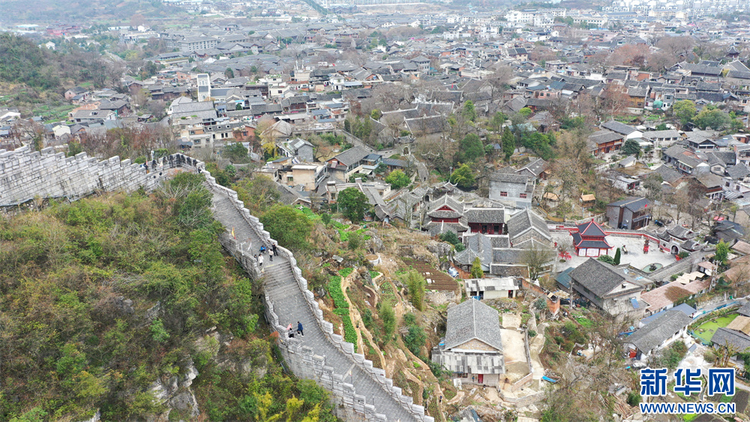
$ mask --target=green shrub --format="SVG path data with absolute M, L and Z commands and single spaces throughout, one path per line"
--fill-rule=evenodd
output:
M 336 308 L 347 308 L 349 307 L 344 295 L 341 285 L 341 277 L 337 276 L 332 276 L 328 284 L 328 291 L 332 298 L 334 302 Z
M 635 391 L 632 391 L 628 393 L 627 400 L 628 405 L 633 406 L 633 407 L 638 406 L 641 401 L 642 397 L 639 393 Z

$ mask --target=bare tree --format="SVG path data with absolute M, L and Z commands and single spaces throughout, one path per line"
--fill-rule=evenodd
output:
M 603 109 L 607 112 L 609 117 L 613 118 L 624 113 L 629 102 L 629 97 L 627 93 L 627 89 L 623 86 L 615 83 L 611 83 L 606 86 L 602 93 L 601 102 Z
M 509 82 L 513 76 L 513 72 L 511 68 L 507 66 L 499 66 L 491 76 L 485 79 L 488 83 L 491 89 L 491 98 L 492 102 L 499 101 L 507 87 Z
M 535 245 L 530 248 L 525 249 L 521 255 L 521 263 L 528 266 L 529 272 L 529 277 L 534 280 L 537 279 L 544 269 L 554 258 L 555 254 L 553 249 L 549 248 L 541 247 Z
M 661 38 L 656 44 L 656 47 L 664 51 L 664 52 L 678 61 L 685 60 L 689 57 L 692 52 L 695 45 L 695 41 L 692 36 L 680 36 L 676 37 L 669 36 Z

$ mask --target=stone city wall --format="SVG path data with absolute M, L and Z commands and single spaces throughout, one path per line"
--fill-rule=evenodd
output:
M 62 153 L 55 153 L 52 148 L 46 148 L 40 151 L 30 151 L 27 146 L 13 151 L 0 150 L 0 206 L 5 207 L 19 205 L 37 198 L 61 198 L 71 200 L 76 200 L 98 191 L 114 191 L 118 190 L 133 191 L 142 187 L 147 190 L 151 190 L 158 186 L 164 174 L 156 160 L 149 165 L 134 164 L 127 160 L 122 161 L 116 156 L 102 161 L 89 156 L 84 152 L 68 158 Z
M 166 169 L 185 168 L 204 172 L 209 190 L 227 196 L 261 241 L 271 246 L 272 240 L 260 221 L 248 211 L 237 197 L 237 193 L 218 184 L 213 176 L 206 172 L 204 163 L 182 154 L 175 154 L 140 165 L 115 157 L 101 161 L 82 153 L 66 158 L 63 153 L 55 153 L 50 147 L 38 152 L 31 152 L 27 146 L 13 151 L 0 150 L 0 206 L 12 206 L 19 205 L 37 198 L 60 198 L 76 200 L 100 191 L 132 191 L 143 188 L 149 191 L 155 189 L 167 175 Z M 297 376 L 314 380 L 333 393 L 335 400 L 344 407 L 345 419 L 372 422 L 388 421 L 386 415 L 376 413 L 375 405 L 366 404 L 365 396 L 357 393 L 353 385 L 345 381 L 342 375 L 336 374 L 333 368 L 326 365 L 326 357 L 318 355 L 310 347 L 304 346 L 297 340 L 284 338 L 279 340 L 279 345 L 290 368 Z M 342 336 L 333 333 L 333 325 L 323 318 L 323 313 L 304 279 L 292 253 L 283 247 L 278 249 L 291 263 L 293 279 L 303 293 L 309 308 L 327 339 L 335 348 L 374 380 L 418 421 L 433 422 L 433 418 L 424 414 L 424 406 L 415 405 L 412 398 L 404 395 L 385 374 L 385 370 L 377 368 L 361 354 L 355 353 L 353 344 L 344 341 Z M 219 236 L 222 244 L 253 278 L 261 276 L 256 260 L 227 234 Z M 287 330 L 279 324 L 272 300 L 266 295 L 266 318 L 276 332 L 283 333 Z

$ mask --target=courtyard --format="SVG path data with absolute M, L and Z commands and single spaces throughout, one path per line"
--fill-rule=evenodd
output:
M 663 267 L 670 265 L 676 261 L 675 257 L 668 253 L 662 252 L 657 246 L 655 242 L 651 241 L 649 251 L 645 255 L 643 251 L 644 241 L 642 237 L 630 237 L 610 235 L 606 237 L 607 242 L 614 248 L 610 251 L 610 256 L 614 256 L 616 249 L 625 247 L 628 253 L 621 252 L 620 264 L 628 264 L 635 268 L 642 270 L 646 270 L 652 264 L 657 264 Z M 576 255 L 572 245 L 572 236 L 566 231 L 553 231 L 551 234 L 554 242 L 558 244 L 568 245 L 568 251 L 572 257 L 565 263 L 556 261 L 557 268 L 561 270 L 569 267 L 576 267 L 580 265 L 588 259 L 588 257 L 581 257 Z

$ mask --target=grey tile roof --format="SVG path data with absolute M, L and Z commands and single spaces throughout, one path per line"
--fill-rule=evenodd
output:
M 614 207 L 625 208 L 631 211 L 636 212 L 647 207 L 650 203 L 649 199 L 644 198 L 634 197 L 628 197 L 628 198 L 608 204 L 607 207 Z
M 445 343 L 446 349 L 451 349 L 461 345 L 473 339 L 477 339 L 502 352 L 502 343 L 498 311 L 475 299 L 470 299 L 460 304 L 448 309 Z
M 484 271 L 489 271 L 489 267 L 493 260 L 493 245 L 490 237 L 480 233 L 476 233 L 465 237 L 466 249 L 454 255 L 454 261 L 460 265 L 471 265 L 477 257 L 479 258 Z
M 623 135 L 628 135 L 638 130 L 633 127 L 610 119 L 610 121 L 603 123 L 601 127 Z
M 629 279 L 622 271 L 610 265 L 592 258 L 588 259 L 569 274 L 573 280 L 593 293 L 600 298 L 606 298 L 612 291 L 623 283 L 628 282 L 635 285 L 618 293 L 623 293 L 635 290 L 643 290 L 642 286 L 634 281 Z
M 517 171 L 519 174 L 525 171 L 532 173 L 537 178 L 547 167 L 547 162 L 541 158 L 539 158 L 531 162 Z
M 500 224 L 505 222 L 504 217 L 504 208 L 469 208 L 465 210 L 464 215 L 468 223 L 477 223 Z
M 750 169 L 744 164 L 740 164 L 735 166 L 729 167 L 726 171 L 729 176 L 733 179 L 738 180 L 750 175 Z
M 717 330 L 712 338 L 712 344 L 721 345 L 731 344 L 736 346 L 739 351 L 744 351 L 750 347 L 750 337 L 741 332 L 722 327 Z
M 464 208 L 464 204 L 455 199 L 450 195 L 446 194 L 437 199 L 430 202 L 428 206 L 428 213 L 435 211 L 444 206 L 448 206 L 450 208 L 454 210 L 461 215 L 463 215 Z
M 592 133 L 588 139 L 592 142 L 598 145 L 607 143 L 623 139 L 623 135 L 607 130 L 603 130 Z
M 492 173 L 490 177 L 491 182 L 501 183 L 505 183 L 523 185 L 528 185 L 530 180 L 530 176 L 525 174 L 517 174 L 515 169 L 508 167 L 506 167 Z
M 492 246 L 494 248 L 506 248 L 510 247 L 510 243 L 509 238 L 507 235 L 494 235 L 490 236 L 487 236 L 491 238 Z
M 368 151 L 358 146 L 355 146 L 335 156 L 334 158 L 347 166 L 349 166 L 360 161 L 370 153 Z
M 626 338 L 625 342 L 635 345 L 641 352 L 648 353 L 691 323 L 692 319 L 680 310 L 669 310 L 658 318 Z
M 528 209 L 526 209 L 512 216 L 507 223 L 508 231 L 511 241 L 525 232 L 530 229 L 534 229 L 545 239 L 550 240 L 551 236 L 546 222 L 538 214 Z
M 683 177 L 681 173 L 674 169 L 666 165 L 662 165 L 654 171 L 659 174 L 662 178 L 662 180 L 666 182 L 671 184 Z

